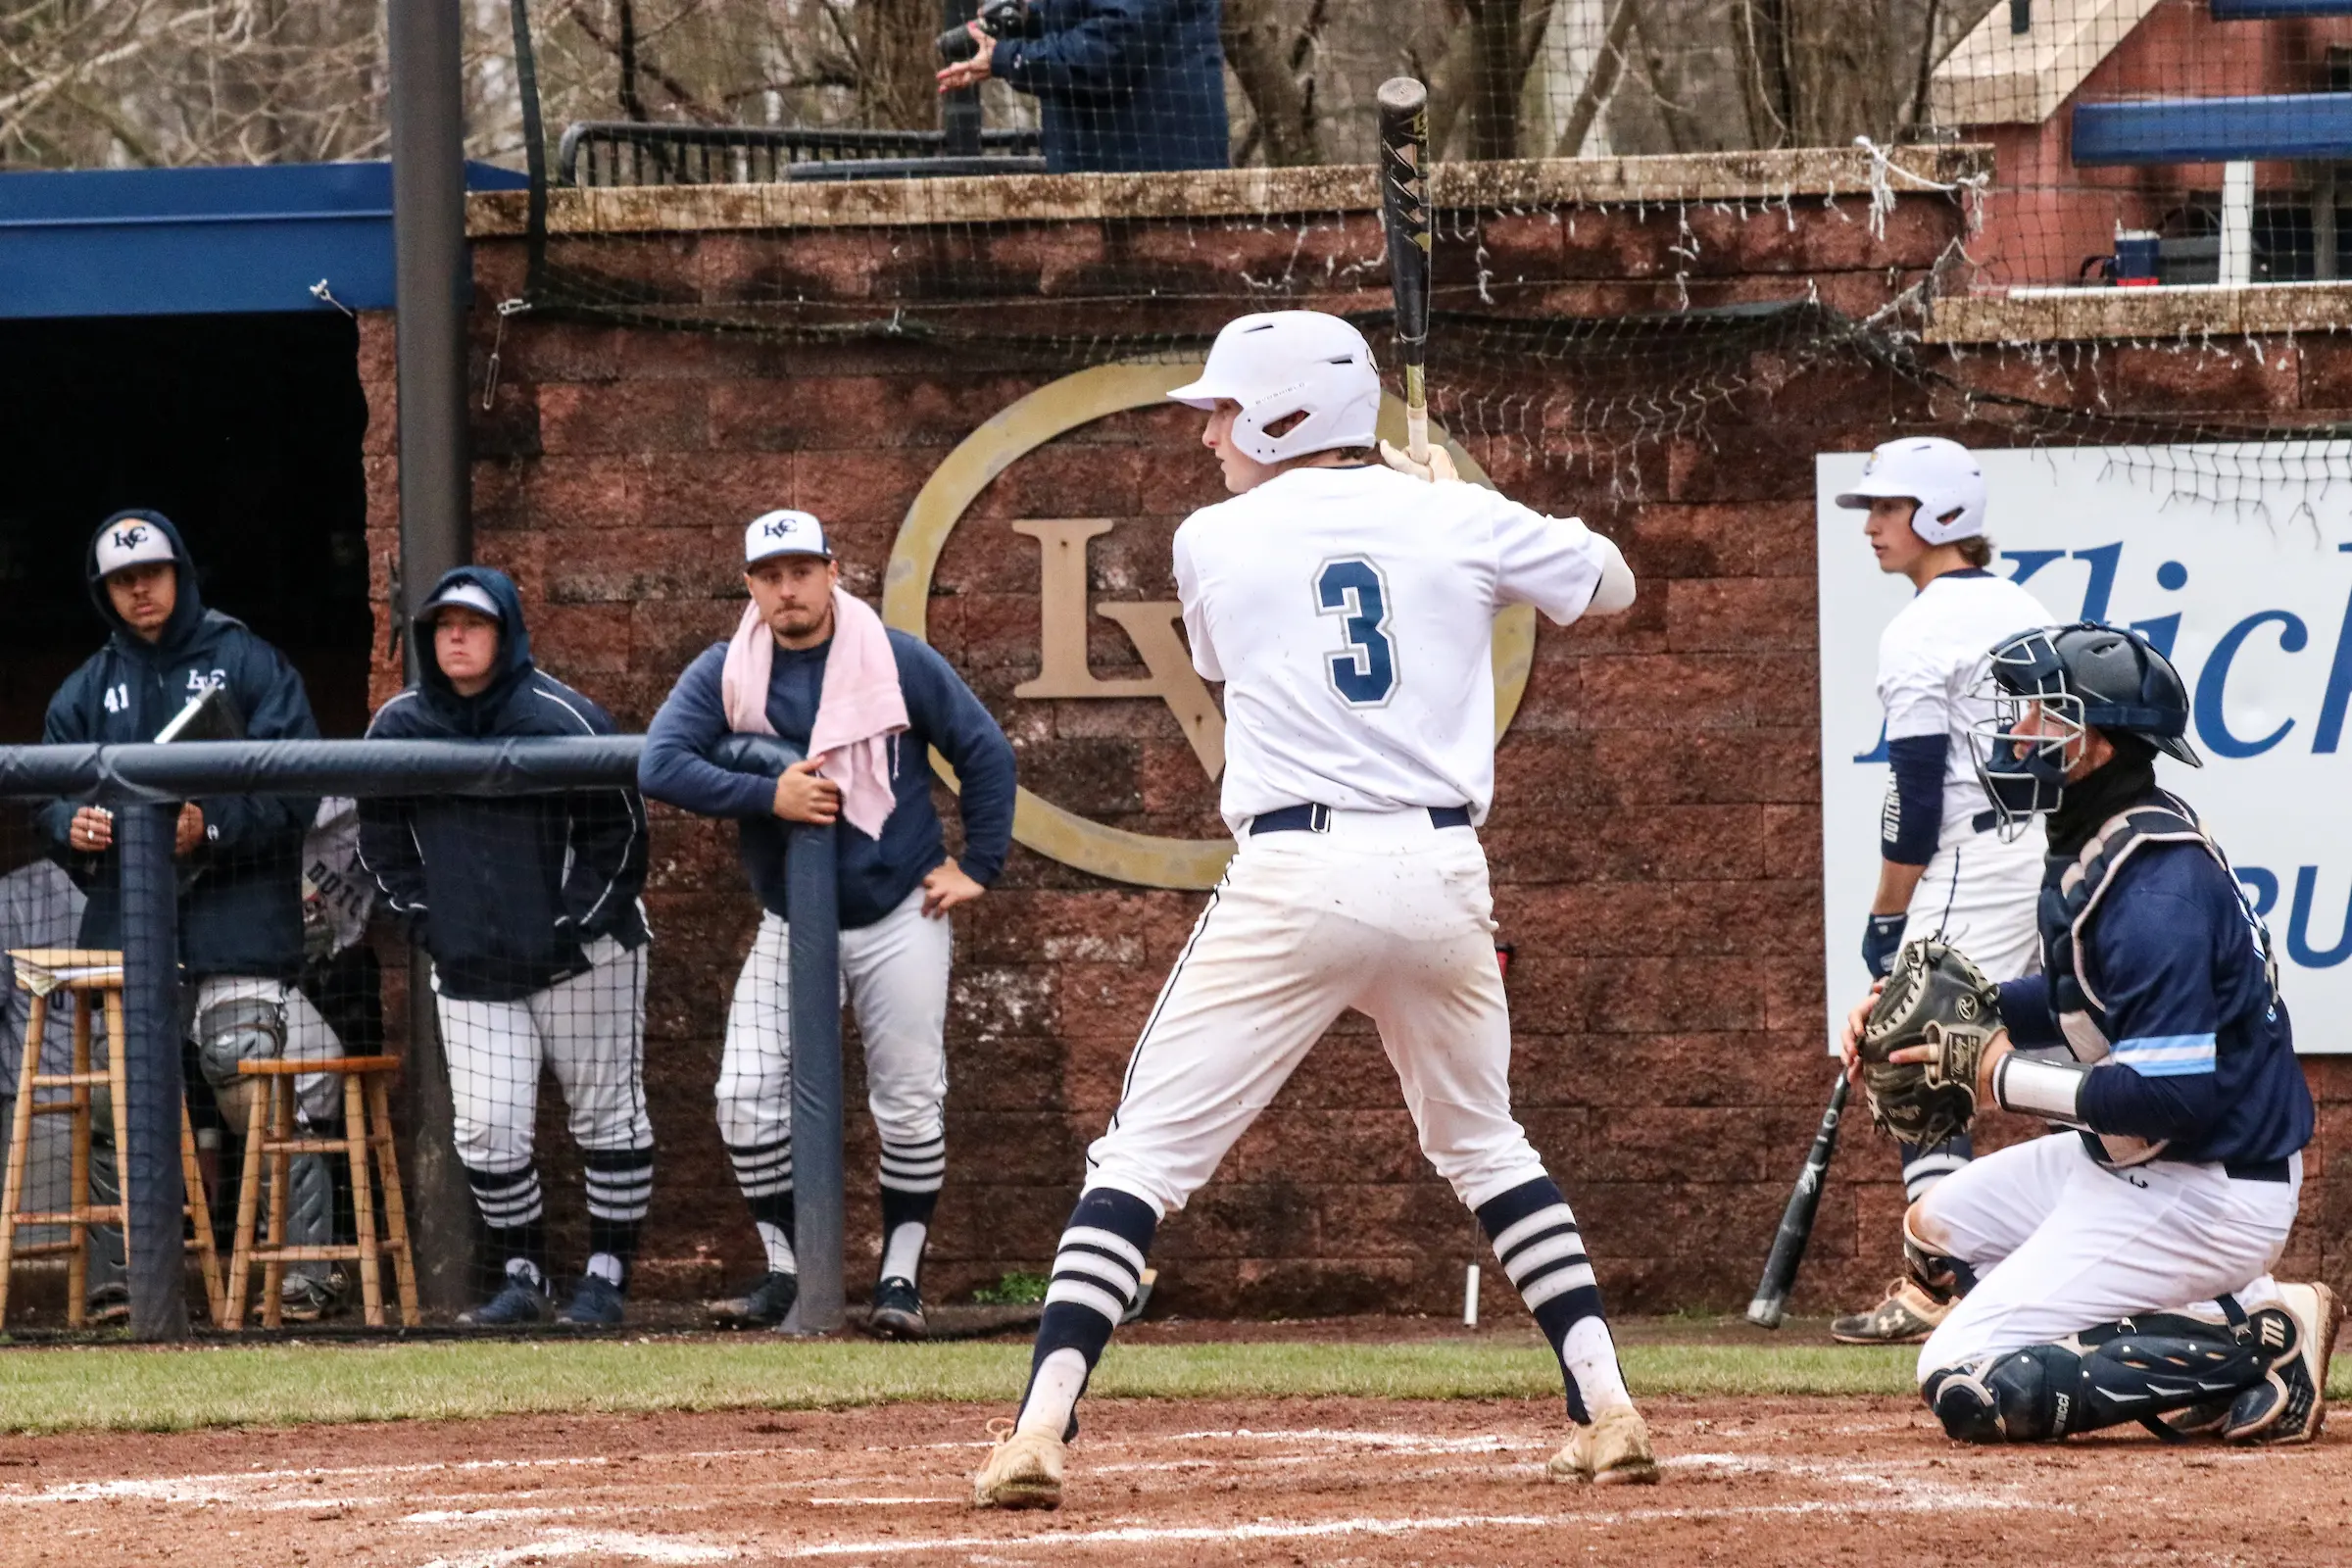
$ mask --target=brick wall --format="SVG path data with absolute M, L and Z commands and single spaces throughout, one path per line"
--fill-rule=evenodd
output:
M 1498 756 L 1498 801 L 1486 836 L 1512 970 L 1517 1109 L 1577 1203 L 1612 1299 L 1644 1310 L 1743 1302 L 1831 1078 L 1821 1054 L 1813 453 L 1865 447 L 1939 414 L 1911 380 L 1847 362 L 1755 367 L 1774 386 L 1720 405 L 1700 427 L 1611 453 L 1607 483 L 1568 437 L 1502 435 L 1468 443 L 1504 489 L 1550 512 L 1578 514 L 1622 543 L 1644 588 L 1625 619 L 1541 634 L 1524 706 Z M 739 527 L 760 509 L 799 505 L 835 528 L 853 589 L 871 598 L 905 510 L 937 462 L 978 422 L 1067 368 L 909 343 L 785 344 L 524 316 L 507 321 L 493 405 L 474 411 L 476 555 L 519 579 L 542 662 L 641 727 L 686 661 L 740 616 Z M 1128 1048 L 1200 900 L 1103 882 L 1016 848 L 1001 885 L 960 920 L 951 1028 L 950 1177 L 935 1235 L 933 1280 L 950 1295 L 1048 1260 L 1089 1140 L 1111 1109 Z M 1037 546 L 1008 525 L 1032 515 L 1116 518 L 1090 558 L 1097 598 L 1172 598 L 1166 540 L 1187 510 L 1220 495 L 1191 416 L 1171 409 L 1105 418 L 1024 458 L 977 500 L 945 552 L 929 608 L 931 638 L 1006 726 L 1030 789 L 1091 818 L 1199 838 L 1214 832 L 1214 792 L 1157 700 L 1030 703 L 1010 695 L 1037 667 Z M 1423 1166 L 1378 1043 L 1359 1019 L 1337 1027 L 1191 1209 L 1162 1230 L 1163 1300 L 1185 1312 L 1258 1315 L 1456 1305 L 1475 1227 Z M 1522 212 L 1452 231 L 1442 256 L 1481 256 L 1533 316 L 1818 295 L 1860 315 L 1922 275 L 1959 227 L 1940 199 L 1901 201 L 1881 242 L 1855 200 L 1735 215 L 1727 208 Z M 651 235 L 604 244 L 599 265 L 675 290 L 754 276 L 819 300 L 903 292 L 1033 303 L 1146 256 L 1157 278 L 1192 268 L 1211 295 L 1270 258 L 1376 250 L 1366 217 L 1298 224 L 1031 224 L 991 238 L 980 283 L 916 244 L 894 274 L 884 236 L 858 230 Z M 732 861 L 732 831 L 658 808 L 648 902 L 657 931 L 647 1057 L 662 1161 L 648 1243 L 650 1282 L 685 1291 L 750 1262 L 755 1250 L 709 1115 L 725 999 L 756 914 Z M 2052 375 L 2086 408 L 2102 394 L 2163 409 L 2272 409 L 2352 401 L 2352 351 L 2318 341 L 2263 344 L 2263 361 L 2128 351 L 2034 368 L 1991 352 L 1944 367 L 1990 387 Z M 1827 1196 L 1800 1304 L 1857 1300 L 1896 1268 L 1900 1200 L 1891 1150 L 1857 1121 Z M 362 367 L 376 410 L 368 458 L 379 594 L 396 538 L 388 322 L 367 322 Z M 496 331 L 490 304 L 518 290 L 519 246 L 476 245 L 475 388 Z M 870 1123 L 851 1114 L 853 1287 L 874 1254 Z M 2294 1267 L 2318 1267 L 2321 1237 L 2341 1237 L 2345 1193 L 2319 1155 Z M 1135 304 L 1093 330 L 1212 324 L 1227 309 Z M 2345 1133 L 2352 1077 L 2321 1062 L 2324 1150 Z M 560 1221 L 578 1212 L 560 1119 L 542 1117 Z M 1093 620 L 1096 673 L 1142 674 L 1116 625 Z M 1515 391 L 1572 393 L 1566 370 L 1529 363 Z M 2003 441 L 1998 427 L 1944 424 L 1963 439 Z M 1312 303 L 1381 303 L 1299 288 Z

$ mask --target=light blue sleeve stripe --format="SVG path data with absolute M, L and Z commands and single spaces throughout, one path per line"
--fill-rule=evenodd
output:
M 2213 1072 L 2216 1059 L 2216 1035 L 2204 1034 L 2134 1038 L 2119 1042 L 2114 1048 L 2114 1059 L 2147 1077 L 2178 1076 Z

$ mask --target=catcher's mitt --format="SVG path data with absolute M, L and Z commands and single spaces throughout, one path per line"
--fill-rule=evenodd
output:
M 1869 1014 L 1860 1043 L 1864 1086 L 1876 1126 L 1899 1141 L 1925 1148 L 1965 1132 L 1975 1114 L 1978 1065 L 1985 1047 L 2001 1026 L 1997 988 L 1961 953 L 1939 940 L 1928 937 L 1905 945 Z M 1913 1046 L 1934 1046 L 1939 1054 L 1925 1062 L 1890 1063 L 1889 1053 Z

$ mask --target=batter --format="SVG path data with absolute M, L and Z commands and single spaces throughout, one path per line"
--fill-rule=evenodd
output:
M 1586 1250 L 1571 1210 L 1509 1111 L 1509 1017 L 1494 956 L 1487 866 L 1475 827 L 1488 813 L 1494 775 L 1492 619 L 1501 605 L 1531 602 L 1559 624 L 1631 607 L 1635 581 L 1615 547 L 1574 519 L 1554 519 L 1455 478 L 1450 463 L 1371 462 L 1381 388 L 1367 344 L 1350 324 L 1316 312 L 1245 316 L 1221 331 L 1201 377 L 1170 396 L 1209 415 L 1203 437 L 1235 498 L 1193 514 L 1174 537 L 1174 571 L 1196 669 L 1225 686 L 1227 748 L 1220 808 L 1240 846 L 1144 1025 L 1109 1130 L 1090 1148 L 1084 1188 L 1058 1247 L 1019 1420 L 974 1481 L 978 1507 L 1057 1507 L 1076 1402 L 1116 1323 L 1134 1299 L 1158 1220 L 1186 1203 L 1339 1015 L 1352 1006 L 1375 1019 L 1430 1161 L 1473 1211 L 1560 1359 L 1575 1436 L 1549 1463 L 1555 1479 L 1653 1481 L 1657 1474 L 1644 1426 L 1627 1395 Z
M 1883 571 L 1908 577 L 1918 593 L 1886 626 L 1879 646 L 1878 681 L 1891 779 L 1881 822 L 1882 868 L 1861 949 L 1871 974 L 1883 979 L 1906 937 L 1938 936 L 1966 954 L 1990 980 L 2004 981 L 2030 973 L 2040 962 L 2034 917 L 2044 845 L 2039 825 L 2030 822 L 2011 840 L 1993 831 L 1998 820 L 1977 776 L 1967 736 L 1991 710 L 1978 694 L 1992 645 L 2047 621 L 2042 605 L 2013 581 L 1990 572 L 1986 484 L 1977 459 L 1957 443 L 1941 437 L 1905 437 L 1878 447 L 1852 489 L 1836 497 L 1838 507 L 1868 512 L 1865 533 Z M 1916 1343 L 1941 1322 L 1951 1299 L 1907 1277 L 1895 1281 L 1876 1308 L 1833 1320 L 1830 1335 L 1844 1344 Z M 1974 1154 L 1966 1133 L 1927 1147 L 1899 1144 L 1907 1201 L 1915 1201 Z

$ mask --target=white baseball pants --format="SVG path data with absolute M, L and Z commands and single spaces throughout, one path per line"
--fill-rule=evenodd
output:
M 879 922 L 840 933 L 839 960 L 842 994 L 853 1007 L 864 1049 L 869 1109 L 883 1143 L 919 1146 L 943 1138 L 947 1081 L 944 1034 L 953 948 L 951 920 L 923 916 L 920 886 Z M 769 911 L 762 918 L 733 993 L 715 1096 L 721 1140 L 735 1148 L 768 1148 L 791 1136 L 791 1085 L 789 926 L 783 918 Z
M 276 1004 L 283 1016 L 285 1035 L 282 1060 L 338 1058 L 345 1054 L 338 1037 L 307 996 L 295 985 L 261 977 L 214 975 L 196 981 L 195 1015 L 198 1021 L 217 1004 L 236 1001 L 261 1001 Z M 341 1079 L 318 1073 L 295 1079 L 297 1104 L 314 1125 L 339 1120 L 345 1111 Z M 232 1130 L 241 1137 L 245 1129 L 240 1125 Z
M 2082 1329 L 2143 1312 L 2178 1309 L 2217 1316 L 2214 1298 L 2230 1293 L 2250 1312 L 2278 1299 L 2268 1271 L 2279 1256 L 2297 1214 L 2302 1156 L 2292 1157 L 2288 1182 L 2230 1179 L 2220 1165 L 2159 1160 L 2118 1171 L 2092 1160 L 2079 1136 L 2067 1131 L 1984 1154 L 1940 1182 L 1913 1209 L 1912 1227 L 1925 1247 L 1970 1263 L 1979 1281 L 1921 1348 L 1918 1378 L 1984 1356 L 2064 1339 Z
M 1387 813 L 1333 811 L 1328 832 L 1286 832 L 1247 837 L 1196 925 L 1142 1032 L 1110 1128 L 1089 1149 L 1086 1186 L 1117 1188 L 1165 1212 L 1182 1208 L 1341 1013 L 1354 1007 L 1374 1019 L 1431 1163 L 1470 1208 L 1545 1173 L 1509 1108 L 1509 1014 L 1495 956 L 1487 862 L 1473 830 L 1434 828 L 1423 810 Z
M 587 949 L 591 969 L 513 1002 L 469 1001 L 435 995 L 453 1096 L 456 1150 L 466 1169 L 491 1175 L 518 1171 L 532 1161 L 538 1090 L 543 1067 L 552 1067 L 567 1105 L 569 1132 L 582 1151 L 605 1152 L 651 1148 L 654 1141 L 642 1079 L 647 943 L 631 951 L 608 936 Z
M 2039 971 L 2041 964 L 2036 915 L 2046 849 L 2037 830 L 2013 843 L 2002 843 L 1995 832 L 1975 833 L 1939 847 L 1932 858 L 1909 904 L 1904 935 L 1907 941 L 1939 934 L 1996 983 Z

